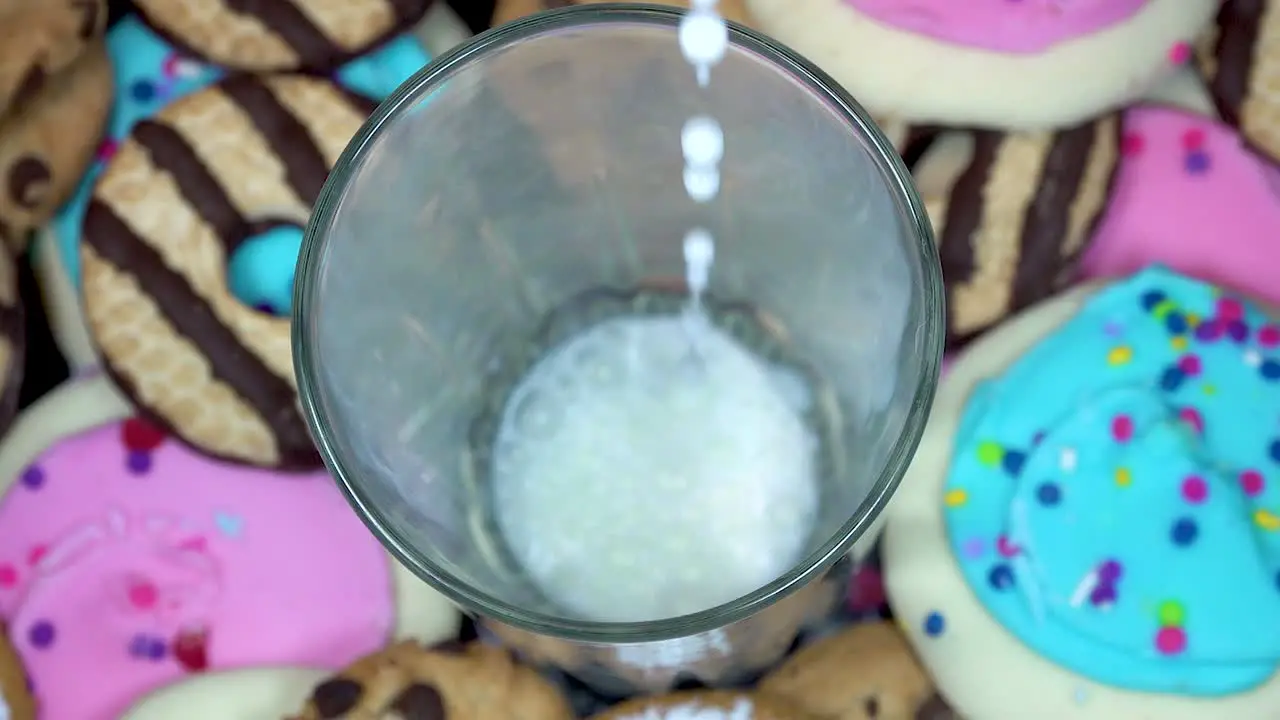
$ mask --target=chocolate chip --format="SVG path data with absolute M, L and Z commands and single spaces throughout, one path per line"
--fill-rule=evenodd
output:
M 355 708 L 363 693 L 364 688 L 359 682 L 346 678 L 336 677 L 319 684 L 313 691 L 311 699 L 320 717 L 327 719 L 338 718 Z
M 960 720 L 960 716 L 956 713 L 942 696 L 935 691 L 916 710 L 915 720 Z
M 99 31 L 99 3 L 95 0 L 77 0 L 72 3 L 72 7 L 81 14 L 81 23 L 79 29 L 80 38 L 88 39 L 97 35 Z
M 38 58 L 36 64 L 32 65 L 15 89 L 10 103 L 12 108 L 17 111 L 21 111 L 28 104 L 33 101 L 44 87 L 47 79 L 47 72 Z
M 863 707 L 866 717 L 870 719 L 878 718 L 880 714 L 880 708 L 878 698 L 873 696 L 864 699 Z
M 8 191 L 11 198 L 19 205 L 28 209 L 37 207 L 44 198 L 52 175 L 49 167 L 41 160 L 30 155 L 24 155 L 18 159 L 10 169 L 8 176 Z
M 406 720 L 446 720 L 447 716 L 442 696 L 435 688 L 427 684 L 415 683 L 400 693 L 392 703 L 391 709 L 397 712 Z

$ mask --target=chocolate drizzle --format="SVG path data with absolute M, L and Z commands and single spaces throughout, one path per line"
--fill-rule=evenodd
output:
M 1055 133 L 1044 162 L 1039 183 L 1025 211 L 1021 234 L 1021 250 L 1013 280 L 1011 303 L 1014 308 L 1022 308 L 1045 298 L 1054 288 L 1054 279 L 1064 260 L 1065 247 L 1070 235 L 1070 216 L 1076 200 L 1082 190 L 1098 133 L 1098 125 L 1091 122 Z
M 329 58 L 343 55 L 344 51 L 332 41 L 293 0 L 223 0 L 227 9 L 237 14 L 253 17 L 292 48 L 304 66 L 309 66 L 312 58 Z
M 309 207 L 316 202 L 329 171 L 328 163 L 305 125 L 294 116 L 277 98 L 274 92 L 251 76 L 241 76 L 225 82 L 221 90 L 239 105 L 268 144 L 279 156 L 285 167 L 287 181 L 301 201 Z
M 240 397 L 254 408 L 276 437 L 282 468 L 307 468 L 319 466 L 320 461 L 303 420 L 296 410 L 294 389 L 287 381 L 274 373 L 255 355 L 245 348 L 233 331 L 220 321 L 206 301 L 183 276 L 169 267 L 158 251 L 138 235 L 105 203 L 94 198 L 87 208 L 83 241 L 108 263 L 130 272 L 142 293 L 153 299 L 175 331 L 200 348 L 209 362 L 212 377 L 235 390 Z M 118 376 L 120 369 L 112 368 Z
M 1268 10 L 1269 0 L 1228 0 L 1221 5 L 1217 18 L 1218 34 L 1212 50 L 1215 68 L 1209 80 L 1210 90 L 1219 113 L 1230 124 L 1239 125 L 1245 103 L 1251 91 L 1255 57 L 1257 53 L 1263 16 Z

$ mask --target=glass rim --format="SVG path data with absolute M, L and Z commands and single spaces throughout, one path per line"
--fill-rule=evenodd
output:
M 549 31 L 605 23 L 635 23 L 676 28 L 686 9 L 635 3 L 611 3 L 567 7 L 527 16 L 484 32 L 438 57 L 407 80 L 373 112 L 345 149 L 326 180 L 306 227 L 295 274 L 291 340 L 300 406 L 323 461 L 353 509 L 383 546 L 416 576 L 465 610 L 526 631 L 582 643 L 633 643 L 663 641 L 703 633 L 750 617 L 817 579 L 867 533 L 883 512 L 906 471 L 920 442 L 938 383 L 945 333 L 944 289 L 939 256 L 925 207 L 897 150 L 865 111 L 835 80 L 798 54 L 770 38 L 730 20 L 729 42 L 762 58 L 824 100 L 864 139 L 917 243 L 922 269 L 925 356 L 902 430 L 866 498 L 848 520 L 822 544 L 773 581 L 745 595 L 696 613 L 642 622 L 606 622 L 572 619 L 521 609 L 458 578 L 415 549 L 387 520 L 386 513 L 372 502 L 359 475 L 345 464 L 332 426 L 326 422 L 308 318 L 315 301 L 325 241 L 348 182 L 387 126 L 412 109 L 457 70 L 493 51 Z

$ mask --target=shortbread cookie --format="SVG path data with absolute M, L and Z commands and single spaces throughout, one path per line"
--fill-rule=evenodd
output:
M 615 0 L 498 0 L 494 13 L 492 24 L 497 25 L 540 11 L 581 5 L 604 4 Z M 747 25 L 751 25 L 745 6 L 745 0 L 716 0 L 716 11 L 725 19 Z M 658 4 L 687 8 L 690 4 L 687 0 L 664 0 Z
M 434 0 L 282 0 L 266 4 L 237 2 L 230 0 L 135 0 L 134 5 L 152 28 L 188 54 L 227 69 L 255 72 L 290 71 L 325 72 L 373 49 L 420 22 Z
M 970 346 L 944 380 L 918 453 L 890 508 L 884 555 L 891 604 L 923 663 L 960 716 L 973 720 L 1004 720 L 1008 718 L 1196 720 L 1207 717 L 1269 717 L 1280 703 L 1280 436 L 1274 417 L 1280 402 L 1280 326 L 1233 293 L 1155 267 L 1103 288 L 1083 288 L 1033 309 Z
M 1215 104 L 1223 119 L 1240 130 L 1247 140 L 1273 159 L 1280 161 L 1280 3 L 1273 0 L 1223 0 L 1214 23 L 1202 37 L 1197 47 L 1199 63 L 1209 82 Z
M 286 475 L 210 460 L 137 418 L 108 380 L 100 378 L 64 385 L 22 413 L 0 448 L 0 611 L 32 677 L 43 720 L 112 720 L 145 694 L 196 673 L 263 665 L 339 667 L 384 645 L 392 637 L 446 639 L 457 633 L 459 614 L 446 600 L 392 560 L 357 518 L 325 472 Z
M 1235 129 L 1208 117 L 1170 107 L 1137 107 L 1124 113 L 1123 155 L 1108 209 L 1081 264 L 1090 277 L 1120 276 L 1157 262 L 1189 274 L 1225 284 L 1266 302 L 1280 303 L 1280 290 L 1273 269 L 1280 266 L 1280 165 L 1256 152 Z
M 949 709 L 915 658 L 910 647 L 898 629 L 888 620 L 855 625 L 803 648 L 762 679 L 758 691 L 790 707 L 795 707 L 827 720 L 872 720 L 918 718 L 922 720 L 943 720 Z
M 58 74 L 44 80 L 39 88 L 23 98 L 21 105 L 0 118 L 0 234 L 12 251 L 22 252 L 31 231 L 45 223 L 71 194 L 92 160 L 104 129 L 112 97 L 112 81 L 109 60 L 103 44 L 99 40 L 86 47 L 76 60 Z
M 1119 117 L 1110 116 L 1078 126 L 1055 131 L 951 130 L 938 135 L 914 166 L 913 174 L 932 221 L 947 289 L 948 345 L 954 347 L 1003 320 L 1006 316 L 1048 297 L 1074 280 L 1078 259 L 1106 205 L 1119 154 Z
M 523 720 L 573 720 L 574 715 L 562 693 L 532 669 L 516 663 L 508 650 L 478 643 L 441 645 L 430 648 L 414 642 L 403 642 L 362 659 L 315 686 L 296 720 L 359 720 L 376 717 L 399 717 L 408 720 L 486 720 L 517 717 Z
M 33 99 L 50 77 L 59 74 L 77 60 L 85 49 L 100 38 L 106 24 L 107 12 L 105 0 L 10 0 L 0 6 L 0 107 L 9 111 L 20 110 Z
M 1019 2 L 957 2 L 953 0 L 746 0 L 746 6 L 758 28 L 799 51 L 835 78 L 873 114 L 918 123 L 1030 129 L 1076 125 L 1142 96 L 1157 80 L 1189 59 L 1192 42 L 1214 15 L 1219 0 L 1096 0 L 1068 3 L 1046 0 Z
M 134 16 L 126 16 L 109 30 L 105 39 L 115 76 L 116 93 L 110 111 L 105 141 L 69 201 L 61 208 L 53 222 L 37 240 L 33 258 L 41 283 L 55 337 L 64 356 L 75 371 L 83 371 L 97 363 L 97 355 L 89 338 L 79 300 L 80 276 L 79 258 L 82 222 L 93 184 L 133 126 L 173 102 L 219 80 L 222 71 L 186 57 L 158 37 Z M 249 304 L 275 314 L 288 314 L 295 257 L 302 237 L 300 229 L 291 234 L 279 230 L 272 236 L 247 243 L 227 268 L 230 284 Z M 338 84 L 376 100 L 385 97 L 428 61 L 428 55 L 414 38 L 401 36 L 374 52 L 340 67 L 335 76 Z
M 21 660 L 4 632 L 0 630 L 0 716 L 8 720 L 36 720 L 37 710 L 34 698 L 30 690 L 30 681 Z
M 778 702 L 771 698 L 744 692 L 707 690 L 703 691 L 689 691 L 657 696 L 638 698 L 621 703 L 594 717 L 590 720 L 814 720 L 811 716 L 793 704 Z
M 287 717 L 296 710 L 313 687 L 325 679 L 329 671 L 295 667 L 262 667 L 199 674 L 164 687 L 146 696 L 122 715 L 121 720 L 272 720 Z

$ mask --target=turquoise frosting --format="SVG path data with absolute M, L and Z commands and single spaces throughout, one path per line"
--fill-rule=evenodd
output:
M 1025 644 L 1053 662 L 1101 683 L 1141 691 L 1213 696 L 1243 691 L 1270 678 L 1280 664 L 1280 329 L 1249 304 L 1203 283 L 1155 266 L 1096 294 L 1073 319 L 1033 348 L 997 378 L 978 385 L 965 408 L 943 497 L 949 538 L 963 576 L 988 611 Z M 933 613 L 930 628 L 945 627 Z
M 118 142 L 122 141 L 136 122 L 149 117 L 174 100 L 216 82 L 225 74 L 220 69 L 187 59 L 146 27 L 138 18 L 125 17 L 107 33 L 106 46 L 114 66 L 116 97 L 100 153 L 71 198 L 52 221 L 58 252 L 73 283 L 79 286 L 79 243 L 84 212 L 94 183 Z M 280 228 L 247 240 L 235 255 L 229 262 L 229 283 L 238 297 L 247 303 L 282 314 L 289 310 L 293 273 L 301 237 L 297 229 Z M 418 41 L 403 35 L 378 49 L 339 68 L 335 80 L 354 91 L 381 101 L 430 60 Z

